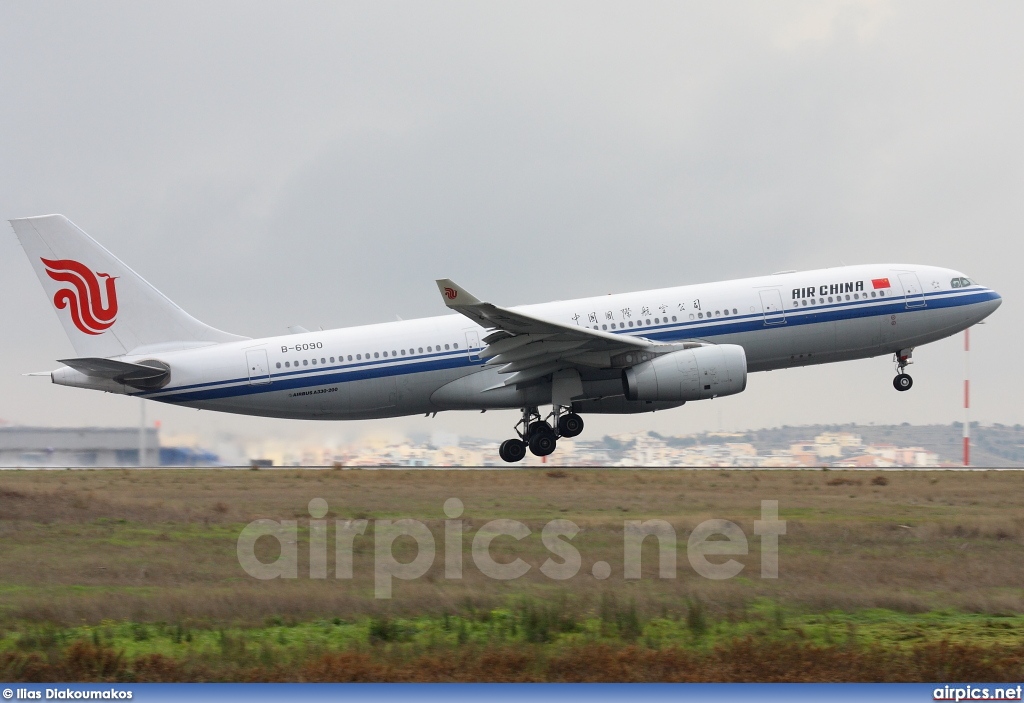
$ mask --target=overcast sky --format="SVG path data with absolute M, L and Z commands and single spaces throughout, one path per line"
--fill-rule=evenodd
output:
M 6 218 L 58 212 L 67 215 L 190 313 L 211 325 L 252 337 L 283 333 L 289 325 L 336 327 L 445 313 L 433 279 L 450 276 L 479 297 L 509 305 L 855 263 L 901 261 L 955 267 L 1000 291 L 1005 304 L 972 335 L 975 420 L 1022 423 L 1021 311 L 1024 216 L 1024 3 L 812 2 L 651 3 L 336 3 L 82 3 L 4 2 L 0 7 L 0 213 Z M 962 337 L 917 349 L 912 392 L 896 393 L 889 358 L 752 375 L 746 393 L 654 415 L 594 419 L 588 434 L 648 428 L 670 433 L 825 422 L 948 422 L 962 418 Z M 135 424 L 140 401 L 63 387 L 19 374 L 52 368 L 73 351 L 9 226 L 0 237 L 0 418 L 24 424 Z M 515 413 L 456 413 L 383 421 L 332 424 L 244 418 L 150 404 L 149 415 L 170 431 L 349 438 L 368 433 L 452 431 L 469 436 L 509 437 Z

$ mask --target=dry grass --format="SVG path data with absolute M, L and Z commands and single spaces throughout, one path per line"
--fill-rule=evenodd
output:
M 391 647 L 320 654 L 295 662 L 268 661 L 237 664 L 207 657 L 178 660 L 155 654 L 129 659 L 114 649 L 79 641 L 54 656 L 10 653 L 0 655 L 0 678 L 13 682 L 78 681 L 82 682 L 281 681 L 330 682 L 697 682 L 870 682 L 971 681 L 1014 682 L 1024 678 L 1024 647 L 986 647 L 933 643 L 902 651 L 807 646 L 798 644 L 764 645 L 747 638 L 706 652 L 672 648 L 658 650 L 634 646 L 584 645 L 553 651 L 537 646 L 470 648 L 424 652 Z
M 542 470 L 500 471 L 130 471 L 1 472 L 0 482 L 0 621 L 95 622 L 106 619 L 258 623 L 271 616 L 297 619 L 384 613 L 408 614 L 453 612 L 499 606 L 522 594 L 544 600 L 569 593 L 568 608 L 595 613 L 605 593 L 634 603 L 641 614 L 685 614 L 687 602 L 698 598 L 716 618 L 743 611 L 756 598 L 767 597 L 795 609 L 886 607 L 911 612 L 947 607 L 991 613 L 1024 611 L 1024 519 L 1019 512 L 1024 478 L 1019 473 L 888 472 L 886 486 L 853 472 L 728 472 L 569 470 L 557 480 Z M 328 519 L 364 518 L 372 522 L 365 536 L 355 538 L 355 579 L 257 581 L 241 571 L 234 551 L 240 528 L 255 518 L 294 519 L 308 526 L 308 502 L 317 496 L 329 502 Z M 392 601 L 373 599 L 373 519 L 405 517 L 423 520 L 434 533 L 439 552 L 431 570 L 421 580 L 396 582 Z M 707 518 L 724 518 L 740 524 L 751 544 L 741 577 L 723 581 L 702 579 L 688 566 L 685 540 L 694 526 Z M 623 580 L 623 520 L 662 518 L 674 525 L 681 547 L 676 579 L 658 579 L 654 540 L 645 543 L 642 580 Z M 497 561 L 523 558 L 532 568 L 522 579 L 495 582 L 475 569 L 468 549 L 477 528 L 494 518 L 514 518 L 527 524 L 534 534 L 519 542 L 500 537 L 491 548 Z M 573 541 L 583 556 L 583 569 L 569 581 L 549 581 L 538 568 L 550 555 L 540 542 L 540 529 L 551 519 L 571 519 L 584 529 Z M 778 500 L 788 533 L 780 538 L 780 578 L 760 579 L 760 542 L 752 530 L 763 500 Z M 453 496 L 464 502 L 464 579 L 444 578 L 444 501 Z M 611 565 L 612 577 L 601 582 L 591 575 L 590 566 L 599 559 Z M 305 532 L 300 535 L 300 575 L 309 573 Z M 395 550 L 412 556 L 402 539 Z M 333 539 L 327 572 L 333 575 Z

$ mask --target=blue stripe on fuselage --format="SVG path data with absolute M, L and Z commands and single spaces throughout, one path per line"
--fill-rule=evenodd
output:
M 958 307 L 999 299 L 999 295 L 989 289 L 966 293 L 949 291 L 924 294 L 927 304 L 908 308 L 906 297 L 898 296 L 886 301 L 853 301 L 789 309 L 777 318 L 779 322 L 767 324 L 762 313 L 745 314 L 723 319 L 688 321 L 613 331 L 617 334 L 634 334 L 653 340 L 663 342 L 710 338 L 719 336 L 866 317 L 872 317 L 924 310 Z M 169 403 L 183 403 L 322 386 L 359 380 L 451 369 L 482 366 L 484 361 L 469 359 L 466 352 L 455 352 L 392 360 L 367 362 L 321 367 L 314 376 L 310 370 L 282 372 L 270 375 L 271 382 L 251 386 L 248 377 L 149 391 L 132 395 Z

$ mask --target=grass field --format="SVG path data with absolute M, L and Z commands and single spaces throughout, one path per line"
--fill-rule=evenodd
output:
M 0 677 L 11 679 L 244 680 L 905 680 L 1024 679 L 1024 489 L 1024 477 L 1012 472 L 668 471 L 555 470 L 491 471 L 145 471 L 3 471 L 0 480 Z M 429 526 L 439 550 L 432 566 L 420 579 L 394 582 L 392 599 L 374 599 L 375 520 L 414 518 Z M 256 580 L 240 568 L 235 545 L 243 526 L 258 518 L 298 521 L 298 579 Z M 712 517 L 736 522 L 749 539 L 749 554 L 732 556 L 745 567 L 734 579 L 712 580 L 699 576 L 687 561 L 687 538 L 694 526 Z M 309 579 L 309 500 L 326 499 L 329 519 L 368 519 L 367 532 L 353 540 L 353 579 L 334 579 L 333 526 L 329 534 L 327 579 Z M 654 538 L 644 541 L 641 579 L 623 578 L 623 521 L 654 518 L 669 521 L 679 537 L 676 578 L 660 578 Z M 522 521 L 532 533 L 519 541 L 501 536 L 490 547 L 495 561 L 524 560 L 532 568 L 522 577 L 504 582 L 487 577 L 475 566 L 469 547 L 483 523 L 500 518 Z M 582 555 L 582 569 L 569 580 L 551 580 L 538 568 L 552 555 L 541 541 L 541 528 L 553 519 L 571 520 L 582 529 L 571 542 Z M 764 500 L 777 500 L 787 533 L 779 537 L 779 578 L 760 578 L 761 544 L 753 529 Z M 443 503 L 454 496 L 463 502 L 463 578 L 445 578 Z M 256 544 L 262 560 L 273 561 L 281 546 L 266 537 Z M 400 562 L 416 554 L 410 537 L 394 542 Z M 611 576 L 601 581 L 590 570 L 596 560 L 610 564 Z

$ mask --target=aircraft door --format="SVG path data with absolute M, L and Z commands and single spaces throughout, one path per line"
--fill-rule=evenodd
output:
M 926 303 L 921 285 L 916 273 L 899 273 L 899 279 L 903 288 L 905 296 L 905 303 L 907 308 L 925 307 Z
M 250 385 L 258 385 L 269 384 L 271 381 L 269 373 L 269 365 L 267 353 L 265 349 L 258 349 L 246 351 L 246 355 L 247 367 Z
M 468 352 L 469 361 L 480 361 L 479 353 L 481 349 L 481 346 L 479 334 L 476 330 L 467 330 L 465 333 L 466 345 Z
M 786 323 L 785 314 L 781 294 L 778 289 L 759 290 L 765 325 L 778 325 Z

